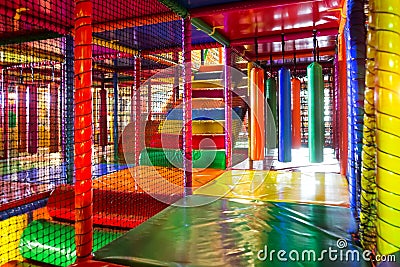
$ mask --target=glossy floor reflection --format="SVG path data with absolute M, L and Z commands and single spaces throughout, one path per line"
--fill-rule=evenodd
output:
M 235 267 L 266 266 L 282 267 L 287 266 L 303 267 L 370 266 L 361 256 L 362 251 L 351 243 L 351 233 L 357 230 L 349 208 L 316 205 L 287 203 L 276 203 L 239 199 L 223 199 L 214 200 L 209 196 L 187 196 L 183 201 L 190 205 L 194 206 L 198 203 L 208 202 L 209 204 L 195 207 L 184 207 L 171 206 L 103 248 L 95 252 L 95 259 L 128 266 L 189 266 L 193 267 L 208 266 L 230 266 Z M 360 257 L 357 261 L 340 255 L 359 255 Z M 284 249 L 285 255 L 279 255 L 287 261 L 278 259 L 276 252 Z M 331 256 L 322 251 L 330 249 L 334 251 Z M 276 253 L 270 257 L 272 249 Z M 268 256 L 264 258 L 266 251 Z
M 341 206 L 348 206 L 349 202 L 347 184 L 347 180 L 339 174 L 318 172 L 312 172 L 266 171 L 232 170 L 224 173 L 215 180 L 196 190 L 195 194 L 201 195 L 218 196 L 230 198 L 255 199 L 256 200 L 304 203 Z

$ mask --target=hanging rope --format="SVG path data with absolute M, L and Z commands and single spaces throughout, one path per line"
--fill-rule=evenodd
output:
M 317 39 L 316 35 L 317 31 L 315 30 L 313 30 L 313 50 L 314 62 L 317 62 Z

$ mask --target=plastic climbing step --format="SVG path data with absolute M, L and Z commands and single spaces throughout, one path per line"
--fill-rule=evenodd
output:
M 192 120 L 224 120 L 225 118 L 225 108 L 204 108 L 202 109 L 193 109 L 192 112 Z M 167 114 L 166 120 L 182 120 L 183 116 L 183 109 L 181 108 L 175 108 L 177 109 L 170 110 Z M 232 113 L 233 119 L 239 119 L 242 115 L 242 108 L 240 107 L 233 107 L 233 111 Z
M 182 144 L 183 137 L 182 135 L 170 134 L 166 134 L 156 133 L 151 136 L 151 138 L 146 138 L 145 143 L 147 148 L 155 148 L 178 149 L 183 149 L 183 142 Z M 193 149 L 225 149 L 225 134 L 204 134 L 198 135 L 194 134 L 196 135 L 192 135 L 192 145 Z
M 174 167 L 183 168 L 183 157 L 182 150 L 157 148 L 145 148 L 140 155 L 140 165 L 151 166 Z M 193 162 L 193 168 L 203 168 L 226 169 L 225 150 L 193 150 L 192 156 Z

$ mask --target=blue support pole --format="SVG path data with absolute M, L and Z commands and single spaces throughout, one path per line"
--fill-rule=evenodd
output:
M 279 105 L 278 109 L 279 113 L 279 133 L 278 160 L 281 162 L 291 162 L 292 134 L 291 128 L 292 124 L 291 111 L 291 81 L 290 72 L 287 68 L 283 67 L 278 72 L 279 79 L 278 82 L 279 89 L 278 100 Z

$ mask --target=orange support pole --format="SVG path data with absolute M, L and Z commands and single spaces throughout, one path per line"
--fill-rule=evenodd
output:
M 92 126 L 92 91 L 91 93 L 92 82 L 92 4 L 90 0 L 75 0 L 75 41 L 74 54 L 75 60 L 74 65 L 75 95 L 74 93 L 75 107 L 75 172 L 76 183 L 75 186 L 75 237 L 77 261 L 85 261 L 91 258 L 93 241 L 93 219 L 92 215 L 93 209 L 92 172 L 92 143 L 93 139 Z
M 297 149 L 301 147 L 301 120 L 300 99 L 300 94 L 301 82 L 298 78 L 294 78 L 291 80 L 292 94 L 292 148 Z

